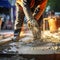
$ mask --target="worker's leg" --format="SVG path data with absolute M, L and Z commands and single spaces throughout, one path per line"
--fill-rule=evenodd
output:
M 29 22 L 31 22 L 29 24 L 31 25 L 29 25 L 34 37 L 34 40 L 38 39 L 39 41 L 41 37 L 40 38 L 41 32 L 40 34 L 39 26 L 37 22 L 34 18 L 32 14 L 31 10 L 27 1 L 29 0 L 23 0 L 23 10 L 26 17 L 28 21 Z
M 22 10 L 18 10 L 20 11 L 16 14 L 18 14 L 18 19 L 16 19 L 14 27 L 14 40 L 19 40 L 20 38 L 20 34 L 22 27 L 24 18 L 24 14 Z

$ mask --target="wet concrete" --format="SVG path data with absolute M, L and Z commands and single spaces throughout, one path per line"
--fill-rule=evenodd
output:
M 36 41 L 30 41 L 32 38 L 31 34 L 27 34 L 24 38 L 21 38 L 18 42 L 14 42 L 12 41 L 7 43 L 0 46 L 0 54 L 7 54 L 11 55 L 11 58 L 10 56 L 8 57 L 3 57 L 5 58 L 0 57 L 0 60 L 10 60 L 8 59 L 13 60 L 20 60 L 18 59 L 23 60 L 37 60 L 37 58 L 31 57 L 30 58 L 18 56 L 21 55 L 27 55 L 25 54 L 32 55 L 46 55 L 47 53 L 47 55 L 56 54 L 60 54 L 60 43 L 53 43 L 49 41 L 48 42 L 44 41 L 46 42 L 41 41 L 43 42 L 39 41 L 35 40 Z M 29 40 L 29 41 L 28 42 L 28 40 Z M 14 56 L 12 56 L 12 55 L 13 55 Z M 54 55 L 54 56 L 55 56 L 56 55 Z M 39 57 L 39 59 L 40 59 L 40 58 Z
M 4 54 L 51 54 L 60 53 L 60 43 L 56 43 L 48 41 L 42 41 L 36 40 L 34 41 L 32 40 L 33 36 L 32 38 L 32 33 L 28 31 L 26 34 L 26 36 L 22 38 L 17 42 L 15 42 L 11 41 L 7 43 L 0 46 L 0 55 L 1 53 Z M 10 31 L 2 31 L 6 33 L 7 32 L 9 34 L 13 32 L 14 31 L 10 32 L 12 31 L 8 32 Z M 11 38 L 10 36 L 9 38 Z M 2 33 L 2 32 L 1 31 L 1 33 Z M 46 39 L 45 38 L 45 40 L 46 40 Z M 0 41 L 1 41 L 1 40 L 0 39 Z
M 1 53 L 4 54 L 51 54 L 60 53 L 60 46 L 56 46 L 54 43 L 48 42 L 39 42 L 41 43 L 37 42 L 37 45 L 35 41 L 35 43 L 26 43 L 19 41 L 21 42 L 10 42 L 1 46 L 0 47 L 0 55 Z

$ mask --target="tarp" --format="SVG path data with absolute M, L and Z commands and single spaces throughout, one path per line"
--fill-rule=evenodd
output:
M 0 7 L 12 8 L 11 7 L 11 5 L 8 0 L 0 0 Z

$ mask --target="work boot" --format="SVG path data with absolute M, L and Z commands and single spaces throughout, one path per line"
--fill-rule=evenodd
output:
M 12 40 L 15 42 L 18 42 L 20 38 L 19 36 L 14 36 Z
M 16 30 L 15 30 L 14 34 L 13 41 L 17 42 L 18 41 L 22 38 L 26 37 L 24 33 L 24 31 Z M 19 31 L 19 32 L 18 33 L 18 31 Z
M 12 40 L 15 42 L 19 41 L 20 39 L 20 29 L 14 31 L 14 36 Z

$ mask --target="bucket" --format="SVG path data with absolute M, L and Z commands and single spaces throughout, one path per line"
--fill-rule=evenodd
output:
M 53 32 L 51 33 L 56 32 L 58 31 L 57 23 L 57 20 L 53 19 L 50 19 L 48 20 L 50 32 Z

